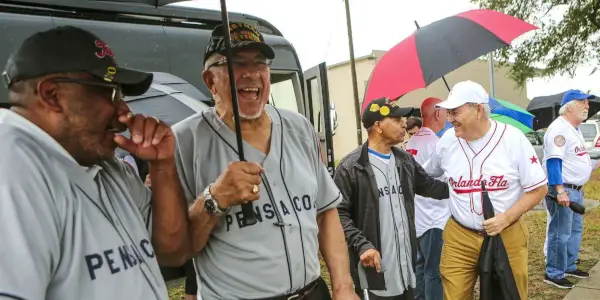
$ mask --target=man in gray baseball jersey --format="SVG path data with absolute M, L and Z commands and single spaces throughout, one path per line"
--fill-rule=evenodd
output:
M 191 202 L 190 215 L 201 215 L 205 222 L 194 223 L 194 249 L 197 254 L 195 261 L 200 293 L 203 299 L 330 299 L 329 291 L 320 276 L 319 249 L 330 271 L 334 299 L 356 299 L 348 269 L 345 241 L 336 208 L 342 197 L 320 159 L 317 136 L 311 124 L 299 114 L 266 105 L 270 92 L 270 60 L 274 58 L 273 50 L 254 27 L 241 23 L 231 23 L 229 28 L 219 26 L 214 30 L 205 55 L 203 78 L 214 97 L 216 105 L 173 126 L 177 141 L 176 158 L 187 199 Z M 234 53 L 233 65 L 241 120 L 241 130 L 247 162 L 230 162 L 238 160 L 229 79 L 222 30 L 230 30 Z M 253 225 L 246 225 L 239 204 L 245 201 L 253 201 L 258 222 Z
M 148 89 L 152 80 L 152 74 L 119 67 L 110 48 L 100 38 L 85 30 L 68 26 L 37 33 L 27 38 L 9 59 L 3 75 L 8 88 L 12 109 L 0 111 L 0 229 L 0 299 L 57 300 L 104 299 L 168 299 L 167 291 L 157 263 L 182 265 L 181 254 L 187 251 L 188 240 L 186 205 L 174 162 L 175 137 L 169 127 L 156 119 L 132 114 L 122 99 L 122 95 L 140 95 Z M 133 170 L 114 156 L 116 145 L 150 163 L 150 173 L 155 184 L 152 196 Z M 133 140 L 115 134 L 126 129 L 132 133 Z M 147 230 L 151 223 L 153 233 L 152 238 Z
M 405 134 L 405 124 L 403 119 L 414 109 L 398 107 L 396 102 L 385 97 L 370 102 L 363 112 L 362 121 L 368 133 L 368 141 L 341 159 L 335 174 L 334 179 L 343 194 L 343 200 L 338 209 L 344 228 L 350 254 L 350 266 L 357 289 L 369 289 L 370 299 L 413 300 L 416 283 L 415 269 L 418 243 L 415 227 L 414 208 L 415 194 L 440 199 L 448 198 L 448 186 L 443 182 L 436 180 L 429 176 L 410 154 L 394 146 L 401 142 Z M 366 281 L 360 282 L 360 273 L 364 270 Z

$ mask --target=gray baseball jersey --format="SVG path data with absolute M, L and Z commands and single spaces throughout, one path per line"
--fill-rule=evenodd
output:
M 312 125 L 302 116 L 296 113 L 267 106 L 266 111 L 272 119 L 271 151 L 266 155 L 244 142 L 246 160 L 260 163 L 266 171 L 266 177 L 275 199 L 270 199 L 265 189 L 265 181 L 261 186 L 259 200 L 254 202 L 258 223 L 245 227 L 240 206 L 233 207 L 215 227 L 205 248 L 195 259 L 195 263 L 199 284 L 200 295 L 205 299 L 250 299 L 271 297 L 285 294 L 303 287 L 320 276 L 317 215 L 328 209 L 335 208 L 341 200 L 341 195 L 320 158 L 317 137 Z M 226 126 L 216 115 L 214 108 L 210 108 L 175 125 L 174 129 L 177 139 L 176 159 L 186 195 L 190 203 L 227 168 L 228 163 L 238 159 L 235 133 Z M 275 223 L 286 224 L 279 227 Z
M 9 110 L 0 110 L 0 223 L 0 297 L 34 300 L 125 299 L 168 299 L 167 291 L 156 259 L 147 228 L 150 215 L 150 192 L 131 169 L 115 158 L 92 168 L 83 168 L 51 137 L 32 123 Z

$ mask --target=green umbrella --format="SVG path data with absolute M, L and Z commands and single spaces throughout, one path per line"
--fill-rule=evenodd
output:
M 490 118 L 499 122 L 511 125 L 517 128 L 523 132 L 525 134 L 529 133 L 529 132 L 533 131 L 533 130 L 524 124 L 510 117 L 503 115 L 491 113 Z

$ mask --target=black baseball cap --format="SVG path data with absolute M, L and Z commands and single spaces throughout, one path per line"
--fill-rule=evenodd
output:
M 401 107 L 397 106 L 397 102 L 390 99 L 383 97 L 369 102 L 368 106 L 364 109 L 362 116 L 362 122 L 364 127 L 368 128 L 374 125 L 375 122 L 383 120 L 384 118 L 391 117 L 397 118 L 398 117 L 404 117 L 408 116 L 413 112 L 414 108 L 412 107 Z
M 121 86 L 123 94 L 127 96 L 136 96 L 145 93 L 151 85 L 153 78 L 153 74 L 118 66 L 113 53 L 109 46 L 97 36 L 90 32 L 83 29 L 71 26 L 61 26 L 45 31 L 36 33 L 28 37 L 9 58 L 2 76 L 8 88 L 15 82 L 51 74 L 71 72 L 85 72 L 93 75 L 106 83 L 112 83 Z
M 261 51 L 266 58 L 270 59 L 274 59 L 275 55 L 273 48 L 266 43 L 261 33 L 252 25 L 240 22 L 229 22 L 229 29 L 231 41 L 231 47 L 234 52 L 236 51 L 248 49 L 255 49 Z M 226 55 L 226 49 L 225 38 L 223 30 L 223 25 L 221 24 L 213 29 L 209 42 L 205 51 L 204 62 L 213 54 L 216 53 Z

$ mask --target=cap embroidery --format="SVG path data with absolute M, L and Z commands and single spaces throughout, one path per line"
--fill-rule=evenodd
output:
M 232 41 L 250 41 L 261 42 L 260 34 L 253 26 L 243 23 L 234 23 L 229 25 L 230 32 L 230 36 Z
M 116 76 L 117 70 L 115 67 L 111 66 L 110 66 L 107 68 L 107 72 L 104 75 L 104 80 L 108 82 L 112 82 L 114 79 L 115 74 Z
M 379 111 L 382 116 L 386 116 L 389 115 L 390 111 L 390 108 L 388 106 L 384 106 L 382 107 L 381 107 Z
M 100 58 L 104 58 L 107 55 L 113 58 L 114 58 L 114 53 L 106 43 L 100 40 L 96 40 L 95 42 L 95 46 L 101 49 L 100 52 L 97 52 L 95 53 L 96 57 Z
M 380 107 L 378 104 L 372 104 L 369 109 L 371 112 L 375 112 L 379 111 Z

